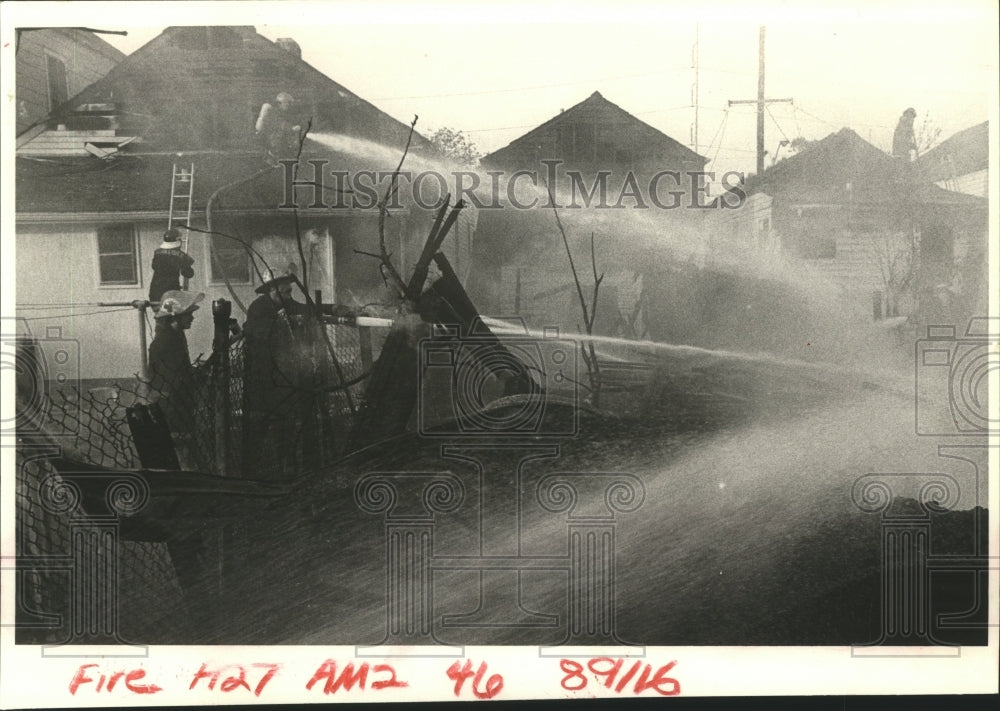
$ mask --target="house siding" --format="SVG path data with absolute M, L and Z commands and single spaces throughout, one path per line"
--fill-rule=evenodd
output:
M 137 222 L 138 260 L 138 285 L 104 286 L 100 284 L 97 242 L 97 231 L 104 221 L 82 222 L 69 220 L 63 223 L 19 223 L 15 248 L 19 255 L 15 262 L 17 316 L 20 328 L 40 337 L 45 355 L 52 363 L 58 338 L 76 342 L 79 355 L 78 377 L 84 380 L 122 379 L 132 377 L 139 371 L 141 359 L 137 311 L 129 307 L 99 307 L 97 303 L 147 300 L 153 252 L 162 240 L 163 224 L 158 222 Z M 210 304 L 204 304 L 188 336 L 192 356 L 210 351 L 212 328 Z M 190 285 L 191 290 L 204 291 L 204 268 L 196 262 L 196 274 Z M 50 329 L 58 329 L 59 336 L 45 336 Z M 148 311 L 148 329 L 152 329 L 152 312 Z M 147 343 L 152 337 L 147 331 Z

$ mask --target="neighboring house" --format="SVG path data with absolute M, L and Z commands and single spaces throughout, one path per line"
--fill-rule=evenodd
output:
M 709 222 L 711 229 L 706 230 L 707 250 L 706 260 L 715 263 L 738 262 L 752 255 L 771 257 L 780 254 L 781 246 L 771 220 L 773 198 L 763 193 L 756 193 L 748 196 L 739 208 L 731 210 L 723 210 L 713 213 Z
M 989 125 L 987 121 L 958 132 L 917 159 L 916 165 L 922 177 L 942 188 L 984 198 L 988 198 L 989 136 Z
M 102 77 L 126 55 L 90 31 L 71 28 L 49 28 L 27 29 L 17 28 L 15 100 L 17 108 L 16 131 L 19 135 L 28 130 L 85 87 Z
M 631 170 L 647 175 L 666 169 L 686 171 L 703 169 L 706 159 L 672 138 L 630 114 L 595 91 L 591 96 L 514 140 L 509 145 L 482 158 L 481 163 L 486 167 L 512 170 L 541 168 L 540 160 L 559 158 L 567 169 L 624 171 Z
M 769 168 L 746 184 L 749 200 L 737 213 L 747 212 L 746 218 L 722 214 L 712 215 L 706 225 L 715 250 L 733 250 L 735 243 L 779 245 L 784 262 L 804 266 L 811 274 L 838 285 L 845 302 L 876 316 L 913 314 L 922 299 L 926 308 L 934 292 L 948 287 L 957 300 L 965 300 L 969 309 L 985 296 L 985 283 L 978 272 L 985 254 L 987 229 L 987 200 L 945 190 L 924 179 L 918 165 L 901 163 L 870 144 L 846 127 Z M 737 231 L 749 223 L 754 231 L 749 241 Z
M 524 210 L 505 202 L 502 209 L 480 210 L 473 249 L 473 265 L 468 289 L 485 311 L 520 315 L 539 325 L 559 325 L 573 329 L 581 320 L 577 293 L 553 210 L 546 197 L 551 186 L 588 300 L 593 279 L 591 272 L 590 233 L 594 232 L 596 267 L 607 275 L 601 287 L 596 332 L 640 336 L 645 329 L 636 316 L 650 251 L 667 250 L 679 245 L 696 252 L 695 240 L 677 236 L 695 234 L 703 211 L 689 209 L 691 172 L 703 170 L 707 159 L 595 93 L 481 160 L 486 170 L 501 171 L 509 178 L 519 171 L 530 171 L 538 176 L 534 197 L 540 198 L 536 208 Z M 651 183 L 661 204 L 668 205 L 674 200 L 669 191 L 682 192 L 684 197 L 674 210 L 657 207 L 650 197 Z M 674 171 L 680 178 L 654 177 L 665 171 Z M 552 161 L 558 161 L 552 182 Z M 518 197 L 524 205 L 532 195 Z M 522 178 L 517 187 L 530 182 Z
M 19 317 L 35 319 L 31 330 L 44 335 L 46 326 L 60 326 L 59 337 L 78 340 L 84 381 L 128 377 L 138 371 L 140 349 L 135 314 L 96 305 L 147 299 L 153 254 L 167 225 L 173 172 L 193 169 L 192 227 L 217 233 L 214 237 L 194 230 L 184 236 L 196 267 L 189 287 L 208 294 L 189 337 L 191 356 L 211 350 L 211 299 L 228 298 L 241 322 L 260 279 L 246 245 L 278 272 L 293 263 L 311 291 L 321 289 L 323 298 L 357 305 L 385 299 L 377 261 L 354 250 L 378 251 L 378 221 L 375 196 L 355 207 L 331 171 L 392 171 L 410 130 L 303 61 L 294 40 L 269 41 L 249 27 L 170 27 L 62 105 L 29 139 L 19 141 L 16 174 L 17 305 Z M 294 121 L 304 126 L 311 119 L 311 138 L 303 143 L 302 160 L 328 162 L 298 165 L 297 180 L 323 182 L 323 189 L 303 183 L 288 189 L 291 175 L 265 155 L 253 128 L 264 104 L 283 92 L 296 97 Z M 430 215 L 412 210 L 401 193 L 401 207 L 393 209 L 385 227 L 390 250 L 405 272 L 430 225 Z M 414 134 L 409 165 L 431 150 L 427 139 Z M 187 200 L 179 199 L 176 220 L 186 221 Z M 301 253 L 295 238 L 297 228 L 303 239 Z

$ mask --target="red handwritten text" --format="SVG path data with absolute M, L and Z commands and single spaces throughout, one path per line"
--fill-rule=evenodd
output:
M 447 676 L 455 681 L 454 694 L 458 697 L 466 680 L 470 677 L 475 676 L 471 685 L 471 691 L 478 699 L 488 699 L 493 698 L 499 694 L 503 687 L 503 677 L 499 674 L 494 674 L 486 681 L 485 688 L 481 689 L 480 685 L 487 669 L 487 662 L 482 662 L 476 672 L 472 672 L 472 664 L 471 660 L 466 660 L 463 666 L 457 661 L 451 665 L 447 671 Z
M 147 684 L 139 684 L 138 681 L 145 678 L 146 671 L 141 668 L 124 671 L 117 671 L 108 675 L 101 673 L 97 673 L 97 680 L 87 675 L 87 669 L 99 666 L 93 663 L 82 665 L 78 668 L 69 685 L 69 691 L 74 696 L 82 684 L 97 683 L 94 689 L 97 693 L 103 691 L 112 692 L 120 680 L 124 679 L 124 687 L 130 692 L 137 694 L 150 694 L 162 691 L 161 687 L 151 683 Z
M 386 664 L 376 664 L 370 667 L 367 662 L 362 663 L 356 670 L 353 662 L 348 662 L 338 678 L 337 673 L 337 665 L 336 661 L 328 659 L 320 666 L 306 685 L 306 690 L 311 690 L 318 681 L 324 680 L 323 693 L 328 694 L 335 693 L 342 688 L 350 692 L 356 683 L 361 690 L 365 689 L 370 668 L 373 675 L 385 675 L 383 679 L 372 680 L 370 687 L 374 690 L 407 687 L 409 683 L 397 680 L 395 668 Z
M 635 661 L 619 679 L 618 675 L 626 660 L 600 657 L 590 659 L 585 666 L 576 661 L 565 659 L 560 659 L 560 667 L 565 674 L 561 682 L 563 689 L 577 691 L 586 687 L 589 679 L 582 673 L 586 667 L 598 681 L 603 677 L 605 687 L 621 693 L 644 665 L 641 661 Z M 680 694 L 681 690 L 680 684 L 675 678 L 665 676 L 675 665 L 677 661 L 671 661 L 653 673 L 651 665 L 647 663 L 635 682 L 633 692 L 637 695 L 651 689 L 664 696 L 672 696 Z
M 251 686 L 247 679 L 247 672 L 243 665 L 229 665 L 213 671 L 208 669 L 204 662 L 191 680 L 189 689 L 194 689 L 202 679 L 208 679 L 207 686 L 208 690 L 215 690 L 217 683 L 221 692 L 229 692 L 241 687 L 251 692 Z M 254 663 L 249 666 L 263 668 L 265 672 L 252 691 L 255 696 L 259 696 L 269 682 L 279 670 L 280 665 L 271 663 Z

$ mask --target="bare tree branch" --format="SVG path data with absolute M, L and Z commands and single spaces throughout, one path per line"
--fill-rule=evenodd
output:
M 594 233 L 591 233 L 591 260 L 594 282 L 591 304 L 589 311 L 571 251 L 566 233 L 557 209 L 551 186 L 547 186 L 550 202 L 555 216 L 557 225 L 567 254 L 586 328 L 586 342 L 581 341 L 580 346 L 582 356 L 588 373 L 592 403 L 595 407 L 599 406 L 599 402 L 601 386 L 601 375 L 598 359 L 592 338 L 593 326 L 596 318 L 597 302 L 600 286 L 605 274 L 598 276 L 597 272 Z M 576 329 L 580 332 L 579 323 Z
M 384 272 L 388 273 L 394 285 L 401 297 L 405 295 L 406 286 L 402 278 L 391 262 L 385 244 L 385 221 L 388 214 L 388 205 L 397 190 L 399 172 L 400 172 L 411 144 L 418 116 L 415 115 L 410 127 L 405 147 L 399 162 L 391 177 L 390 182 L 382 201 L 378 205 L 379 212 L 378 223 L 380 256 L 383 263 Z

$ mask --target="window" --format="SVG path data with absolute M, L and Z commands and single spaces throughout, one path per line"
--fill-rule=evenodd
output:
M 226 237 L 214 236 L 211 241 L 210 263 L 211 267 L 211 282 L 219 283 L 227 280 L 234 283 L 250 283 L 250 267 L 247 252 L 243 245 L 232 239 Z
M 69 99 L 68 92 L 67 74 L 65 64 L 61 59 L 53 55 L 46 53 L 46 64 L 48 88 L 49 110 L 51 111 Z
M 114 224 L 100 227 L 97 231 L 100 285 L 138 285 L 137 252 L 137 244 L 134 226 L 130 224 Z

